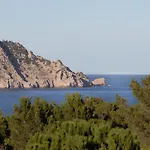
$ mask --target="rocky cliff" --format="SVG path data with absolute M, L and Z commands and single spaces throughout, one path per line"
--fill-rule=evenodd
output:
M 40 88 L 61 87 L 88 87 L 93 85 L 86 76 L 82 73 L 76 73 L 72 71 L 67 67 L 59 60 L 55 61 L 51 61 L 47 60 L 40 56 L 36 56 L 33 52 L 27 50 L 24 46 L 19 43 L 17 43 L 9 41 L 0 41 L 0 88 Z

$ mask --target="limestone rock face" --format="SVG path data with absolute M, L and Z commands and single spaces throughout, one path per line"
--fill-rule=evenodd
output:
M 9 41 L 0 41 L 0 88 L 42 88 L 63 87 L 88 87 L 93 85 L 86 76 L 82 73 L 76 73 L 72 71 L 67 67 L 59 60 L 55 61 L 51 61 L 47 60 L 40 56 L 36 56 L 33 52 L 27 50 L 24 46 L 19 43 L 17 43 Z
M 105 79 L 103 78 L 98 78 L 93 81 L 92 82 L 93 85 L 97 86 L 106 85 Z

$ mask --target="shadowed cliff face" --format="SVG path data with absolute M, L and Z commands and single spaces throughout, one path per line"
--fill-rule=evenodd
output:
M 55 61 L 51 61 L 47 60 L 40 56 L 35 56 L 32 51 L 27 51 L 27 49 L 20 44 L 9 41 L 2 41 L 0 44 L 0 88 L 37 88 L 64 87 L 85 87 L 92 86 L 92 84 L 86 76 L 82 73 L 75 73 L 72 71 L 67 67 L 59 60 Z
M 21 71 L 19 63 L 17 60 L 18 58 L 13 55 L 18 54 L 17 51 L 17 49 L 14 53 L 14 49 L 17 48 L 15 49 L 19 48 L 14 46 L 16 45 L 15 44 L 10 42 L 11 43 L 7 42 L 0 42 L 0 46 L 3 50 L 5 54 L 9 59 L 10 63 L 11 63 L 18 74 L 25 82 L 26 80 L 24 76 Z M 20 52 L 21 54 L 21 51 Z

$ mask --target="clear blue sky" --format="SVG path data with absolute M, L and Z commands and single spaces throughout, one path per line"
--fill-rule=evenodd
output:
M 59 59 L 63 61 L 65 65 L 69 66 L 73 71 L 82 71 L 86 73 L 150 73 L 150 4 L 150 0 L 115 0 L 111 1 L 101 0 L 0 0 L 1 9 L 0 10 L 1 15 L 0 18 L 0 39 L 11 40 L 22 43 L 27 48 L 37 54 L 51 60 L 55 60 Z

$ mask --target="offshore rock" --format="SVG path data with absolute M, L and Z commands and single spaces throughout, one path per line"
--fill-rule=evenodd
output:
M 106 83 L 104 78 L 98 78 L 94 80 L 93 79 L 92 84 L 95 86 L 100 86 L 104 85 L 105 87 Z

